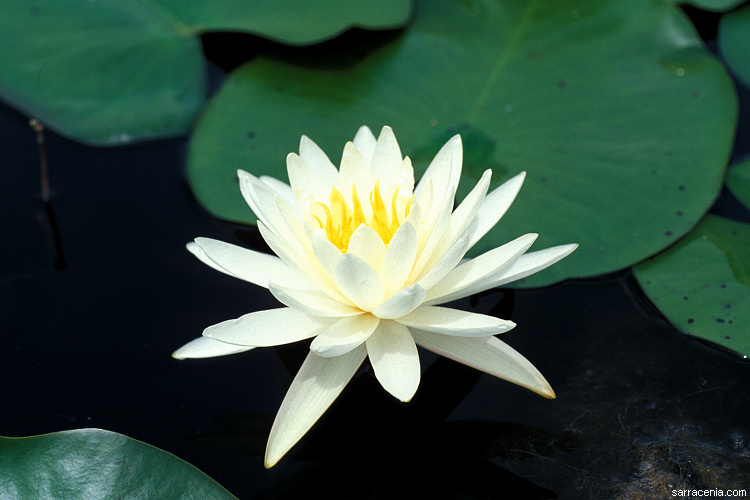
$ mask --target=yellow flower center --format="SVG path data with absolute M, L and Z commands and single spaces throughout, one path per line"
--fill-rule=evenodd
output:
M 333 185 L 328 206 L 320 202 L 316 202 L 313 207 L 312 215 L 326 232 L 329 241 L 343 252 L 347 251 L 350 239 L 354 231 L 362 224 L 369 226 L 377 232 L 386 246 L 409 213 L 414 196 L 410 197 L 403 209 L 403 214 L 399 214 L 397 205 L 399 189 L 395 190 L 390 201 L 390 211 L 385 204 L 380 191 L 379 184 L 380 180 L 377 180 L 369 196 L 369 201 L 372 208 L 372 216 L 367 220 L 362 208 L 355 184 L 352 185 L 352 207 L 350 208 L 344 197 Z

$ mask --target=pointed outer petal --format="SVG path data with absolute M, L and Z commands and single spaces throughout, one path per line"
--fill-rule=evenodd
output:
M 364 311 L 371 311 L 380 305 L 385 299 L 385 291 L 380 277 L 376 271 L 360 258 L 347 253 L 340 258 L 336 266 L 335 275 L 335 282 L 341 292 L 358 307 Z
M 323 184 L 328 186 L 329 192 L 331 187 L 338 177 L 338 171 L 325 153 L 314 141 L 303 135 L 300 142 L 299 155 L 304 161 L 313 171 Z
M 269 176 L 260 176 L 258 179 L 284 201 L 296 214 L 297 218 L 301 219 L 301 216 L 298 205 L 291 187 L 287 184 L 279 180 Z
M 489 251 L 454 268 L 437 283 L 428 289 L 427 298 L 424 304 L 429 305 L 444 303 L 476 293 L 498 285 L 485 286 L 487 282 L 493 283 L 496 276 L 520 257 L 533 243 L 538 235 L 534 233 L 528 233 L 502 246 Z
M 524 181 L 526 173 L 522 172 L 495 189 L 487 195 L 475 215 L 476 225 L 473 229 L 470 236 L 470 247 L 472 246 L 488 232 L 500 219 L 504 215 L 515 199 Z
M 287 157 L 287 169 L 291 188 L 294 193 L 306 192 L 312 194 L 318 201 L 328 201 L 333 183 L 329 184 L 327 180 L 321 179 L 317 174 L 301 157 L 294 153 L 289 153 Z
M 251 346 L 240 346 L 223 342 L 205 337 L 199 337 L 178 349 L 172 355 L 173 358 L 180 360 L 189 358 L 193 359 L 215 357 L 244 352 L 255 348 Z
M 311 315 L 325 317 L 340 317 L 361 314 L 362 311 L 350 305 L 344 304 L 333 299 L 319 290 L 314 288 L 302 289 L 285 287 L 270 283 L 269 288 L 274 297 L 285 305 L 304 313 Z
M 348 245 L 347 252 L 360 258 L 377 271 L 380 269 L 383 259 L 386 254 L 386 247 L 378 233 L 372 228 L 362 223 L 352 234 Z
M 353 141 L 354 145 L 361 154 L 368 164 L 371 164 L 377 141 L 371 130 L 366 126 L 361 126 L 357 132 Z
M 291 385 L 277 414 L 271 430 L 265 456 L 265 467 L 269 468 L 276 464 L 299 440 L 313 425 L 335 400 L 357 371 L 367 354 L 363 345 L 345 355 L 329 358 L 320 357 L 310 352 Z
M 520 257 L 498 275 L 494 277 L 495 282 L 490 287 L 497 287 L 518 280 L 542 270 L 554 264 L 574 251 L 578 246 L 578 244 L 569 244 L 552 247 L 542 250 L 525 254 Z
M 205 337 L 240 346 L 266 347 L 285 344 L 294 342 L 312 337 L 332 323 L 330 319 L 311 316 L 290 308 L 279 308 L 250 313 L 242 316 L 238 319 L 225 321 L 206 328 L 203 333 Z
M 409 330 L 404 326 L 394 321 L 381 321 L 376 330 L 366 341 L 367 352 L 377 379 L 386 391 L 401 401 L 406 402 L 410 401 L 416 392 L 421 378 L 420 362 L 415 342 Z
M 417 282 L 426 290 L 430 290 L 434 285 L 438 283 L 451 271 L 456 267 L 469 249 L 468 240 L 468 234 L 466 231 L 463 236 L 456 241 L 442 256 L 439 261 L 426 268 L 427 272 Z
M 451 216 L 451 237 L 448 244 L 451 245 L 462 235 L 474 220 L 478 211 L 484 200 L 490 183 L 492 171 L 488 169 L 483 174 L 480 180 L 468 195 L 464 199 L 461 203 L 453 212 Z
M 484 337 L 506 332 L 516 326 L 512 321 L 500 319 L 492 316 L 442 307 L 428 306 L 423 306 L 408 314 L 398 318 L 398 322 L 406 326 L 416 328 L 423 331 L 447 335 L 467 337 Z
M 413 268 L 418 248 L 418 237 L 415 227 L 410 223 L 406 222 L 399 227 L 393 236 L 385 252 L 379 272 L 381 278 L 385 289 L 386 296 L 391 296 L 403 287 Z
M 310 346 L 310 350 L 319 356 L 328 357 L 340 356 L 359 346 L 367 340 L 373 333 L 381 320 L 368 313 L 363 313 L 357 316 L 343 318 L 337 321 L 322 331 L 313 341 Z
M 403 158 L 398 144 L 392 129 L 388 126 L 384 126 L 378 138 L 374 152 L 370 164 L 373 175 L 376 179 L 387 179 L 395 174 L 402 164 Z
M 208 258 L 204 251 L 194 242 L 188 242 L 186 245 L 187 250 L 197 257 L 200 261 L 214 269 L 221 272 L 233 277 L 237 277 L 236 275 L 221 267 L 215 262 Z
M 296 213 L 279 197 L 276 198 L 278 212 L 292 236 L 295 238 L 297 247 L 302 249 L 308 255 L 312 254 L 312 248 L 309 238 L 302 222 Z
M 419 285 L 413 285 L 401 290 L 372 311 L 372 314 L 382 319 L 396 319 L 408 314 L 422 304 L 426 295 L 426 291 Z
M 419 196 L 427 179 L 433 179 L 433 188 L 435 193 L 439 196 L 450 191 L 450 187 L 455 191 L 460 179 L 462 166 L 462 159 L 463 155 L 462 144 L 460 135 L 455 135 L 442 147 L 428 167 L 418 185 L 415 189 L 415 195 Z
M 238 170 L 241 191 L 246 200 L 253 210 L 258 218 L 263 223 L 278 236 L 289 243 L 300 249 L 298 238 L 294 231 L 289 227 L 279 211 L 279 205 L 287 205 L 281 197 L 274 193 L 272 189 L 255 177 L 244 171 Z M 293 210 L 289 209 L 292 214 Z
M 547 398 L 555 398 L 554 392 L 542 375 L 529 361 L 516 351 L 496 337 L 491 336 L 478 338 L 449 336 L 421 331 L 417 329 L 410 329 L 417 344 L 426 349 L 461 363 L 531 390 Z
M 278 257 L 244 248 L 217 240 L 202 237 L 195 240 L 195 247 L 187 246 L 200 259 L 209 265 L 211 265 L 208 261 L 215 263 L 212 267 L 216 268 L 236 277 L 263 287 L 268 288 L 269 279 L 273 279 L 275 283 L 286 286 L 308 281 L 303 274 L 296 271 Z M 204 260 L 201 255 L 205 256 L 209 261 Z M 194 251 L 196 246 L 198 250 Z
M 420 240 L 420 247 L 418 251 L 418 255 L 407 283 L 413 283 L 419 280 L 428 272 L 430 267 L 443 256 L 435 250 L 442 247 L 443 238 L 450 238 L 450 220 L 452 204 L 452 195 L 450 200 L 444 200 L 443 209 L 435 212 L 436 219 L 425 221 L 422 226 L 422 234 L 426 234 L 426 239 L 423 244 Z

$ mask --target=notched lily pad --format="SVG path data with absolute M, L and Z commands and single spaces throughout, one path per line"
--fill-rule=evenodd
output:
M 240 31 L 268 37 L 279 42 L 298 45 L 320 42 L 354 26 L 376 29 L 401 27 L 410 18 L 411 0 L 371 0 L 367 1 L 329 0 L 310 2 L 303 0 L 261 1 L 221 0 L 214 1 L 116 0 L 15 0 L 4 3 L 0 24 L 0 99 L 30 116 L 40 120 L 53 130 L 74 140 L 97 145 L 114 145 L 140 140 L 185 134 L 190 128 L 205 99 L 205 71 L 199 34 L 208 31 Z
M 412 157 L 418 178 L 447 138 L 459 132 L 464 139 L 464 173 L 458 199 L 477 182 L 484 169 L 493 168 L 493 187 L 521 171 L 527 171 L 525 186 L 505 217 L 473 250 L 473 256 L 531 231 L 541 234 L 533 249 L 568 243 L 581 244 L 572 255 L 519 285 L 539 286 L 571 277 L 591 276 L 625 268 L 664 249 L 690 230 L 709 208 L 721 188 L 731 146 L 737 110 L 733 86 L 722 65 L 706 50 L 683 11 L 671 4 L 646 0 L 570 0 L 562 1 L 474 0 L 470 2 L 438 0 L 420 3 L 414 22 L 404 35 L 345 69 L 311 67 L 260 57 L 235 70 L 202 115 L 194 133 L 188 161 L 188 179 L 196 197 L 215 217 L 252 224 L 255 218 L 238 193 L 235 174 L 237 168 L 286 180 L 285 155 L 298 149 L 300 135 L 309 135 L 337 163 L 345 142 L 365 123 L 377 133 L 384 124 L 393 127 L 404 154 Z
M 3 498 L 66 498 L 118 498 L 231 499 L 236 498 L 195 467 L 166 452 L 119 434 L 99 429 L 80 429 L 30 437 L 16 438 L 0 437 L 0 488 Z
M 688 334 L 713 342 L 747 357 L 750 353 L 750 225 L 709 215 L 686 237 L 672 248 L 650 260 L 634 267 L 635 276 L 648 297 L 675 327 Z

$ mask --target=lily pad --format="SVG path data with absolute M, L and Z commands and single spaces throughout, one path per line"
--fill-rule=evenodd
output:
M 344 144 L 363 123 L 377 132 L 384 125 L 392 125 L 404 153 L 413 159 L 418 176 L 448 138 L 460 132 L 464 142 L 464 171 L 459 199 L 476 183 L 485 169 L 492 168 L 494 186 L 523 170 L 528 172 L 523 190 L 506 216 L 474 249 L 474 255 L 531 231 L 541 234 L 535 248 L 575 242 L 581 245 L 575 253 L 549 269 L 530 278 L 525 285 L 545 285 L 570 277 L 590 276 L 625 268 L 663 249 L 690 230 L 710 206 L 721 187 L 732 141 L 737 110 L 733 86 L 722 66 L 707 50 L 680 9 L 666 2 L 602 0 L 535 1 L 439 0 L 419 3 L 414 24 L 400 39 L 339 66 L 258 58 L 234 71 L 198 121 L 188 158 L 188 179 L 196 197 L 215 217 L 252 224 L 256 219 L 239 194 L 235 172 L 237 168 L 286 180 L 285 156 L 298 148 L 300 135 L 309 135 L 337 162 Z
M 57 132 L 75 140 L 96 145 L 113 145 L 139 140 L 184 134 L 190 129 L 205 98 L 205 71 L 199 35 L 207 31 L 226 30 L 247 32 L 295 45 L 318 42 L 332 37 L 352 26 L 392 28 L 407 22 L 410 14 L 410 0 L 361 1 L 333 0 L 314 2 L 287 0 L 282 2 L 225 0 L 211 2 L 146 0 L 19 0 L 4 3 L 0 26 L 0 98 L 29 116 L 38 119 Z
M 749 158 L 731 167 L 727 176 L 726 185 L 735 197 L 749 209 L 750 209 L 750 158 Z
M 99 429 L 81 429 L 23 438 L 0 438 L 0 490 L 3 498 L 44 498 L 75 499 L 111 498 L 230 499 L 236 498 L 195 467 L 166 452 L 119 434 Z
M 742 81 L 744 85 L 750 88 L 750 4 L 736 11 L 723 16 L 720 22 L 717 39 L 720 52 L 734 74 Z
M 684 239 L 672 248 L 650 260 L 634 267 L 634 274 L 646 294 L 653 303 L 676 328 L 691 335 L 713 342 L 747 357 L 750 353 L 750 224 L 743 223 L 709 215 Z

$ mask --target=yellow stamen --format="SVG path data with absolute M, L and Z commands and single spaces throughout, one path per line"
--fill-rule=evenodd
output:
M 386 247 L 395 233 L 409 214 L 413 196 L 407 201 L 402 215 L 398 213 L 398 188 L 392 195 L 389 213 L 383 200 L 379 185 L 380 180 L 377 180 L 371 193 L 369 199 L 372 209 L 372 214 L 369 221 L 366 219 L 355 184 L 352 188 L 352 208 L 350 208 L 343 196 L 334 185 L 329 196 L 329 206 L 317 201 L 313 207 L 312 215 L 317 221 L 321 228 L 325 229 L 329 241 L 342 251 L 346 252 L 353 233 L 362 223 L 374 229 L 381 238 Z M 322 209 L 322 214 L 317 208 Z

